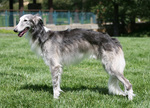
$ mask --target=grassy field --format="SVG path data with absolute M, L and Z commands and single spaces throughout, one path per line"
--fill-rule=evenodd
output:
M 122 44 L 125 55 L 126 63 L 125 74 L 126 78 L 130 80 L 133 85 L 133 89 L 136 95 L 133 101 L 129 101 L 126 97 L 109 95 L 107 86 L 108 80 L 108 76 L 101 66 L 100 62 L 93 59 L 89 59 L 85 60 L 76 66 L 64 67 L 64 71 L 62 77 L 61 89 L 65 91 L 63 92 L 58 100 L 53 99 L 52 85 L 51 80 L 51 75 L 47 66 L 46 66 L 41 58 L 37 58 L 34 53 L 30 52 L 30 47 L 27 41 L 24 37 L 21 38 L 17 37 L 17 34 L 0 34 L 0 108 L 30 107 L 31 108 L 35 107 L 42 108 L 119 108 L 123 107 L 130 108 L 150 108 L 150 38 L 136 38 L 122 37 L 118 38 Z

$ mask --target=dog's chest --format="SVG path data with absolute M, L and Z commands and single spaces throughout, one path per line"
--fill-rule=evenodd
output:
M 39 41 L 37 40 L 33 42 L 31 46 L 31 50 L 37 54 L 37 56 L 43 56 L 42 53 L 41 47 L 39 45 Z
M 41 47 L 40 47 L 38 38 L 35 40 L 33 40 L 31 34 L 29 32 L 27 36 L 26 34 L 27 41 L 28 40 L 31 47 L 31 50 L 36 53 L 37 56 L 42 56 L 42 52 Z

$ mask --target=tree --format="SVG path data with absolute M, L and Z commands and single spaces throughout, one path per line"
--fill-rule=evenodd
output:
M 94 11 L 98 14 L 98 20 L 102 20 L 100 19 L 107 21 L 107 20 L 111 20 L 112 23 L 113 21 L 114 35 L 114 36 L 118 36 L 119 34 L 119 10 L 120 2 L 122 2 L 122 0 L 99 0 L 99 3 L 97 7 L 95 7 L 97 8 L 93 7 Z
M 49 9 L 49 13 L 50 11 L 49 18 L 49 23 L 52 24 L 53 24 L 53 0 L 48 0 L 49 7 L 48 5 Z
M 23 4 L 24 0 L 19 0 L 19 13 L 20 11 L 19 16 L 21 17 L 23 15 L 24 5 Z
M 113 2 L 114 10 L 114 19 L 113 23 L 114 29 L 114 36 L 119 36 L 119 12 L 118 14 L 119 10 L 119 4 L 117 2 Z
M 73 6 L 72 7 L 73 4 L 71 0 L 53 0 L 53 8 L 56 10 L 71 10 Z M 43 4 L 42 5 L 43 9 L 49 9 L 50 6 L 48 2 L 50 0 L 43 0 Z
M 124 29 L 127 24 L 130 28 L 130 31 L 134 31 L 135 29 L 135 22 L 136 18 L 147 19 L 149 19 L 150 17 L 150 0 L 99 0 L 99 3 L 95 6 L 92 7 L 93 12 L 95 12 L 98 16 L 98 20 L 103 20 L 107 22 L 108 21 L 113 22 L 114 32 L 114 34 L 115 36 L 119 35 L 119 30 L 120 26 L 119 25 L 123 26 Z
M 13 22 L 13 0 L 9 0 L 9 7 L 10 11 L 9 22 L 9 26 L 13 26 L 14 25 Z

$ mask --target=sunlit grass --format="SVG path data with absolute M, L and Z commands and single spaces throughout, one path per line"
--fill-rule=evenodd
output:
M 18 107 L 32 107 L 45 108 L 43 107 L 52 108 L 106 108 L 119 108 L 123 107 L 132 108 L 146 108 L 150 107 L 150 79 L 149 81 L 150 75 L 150 38 L 132 38 L 124 37 L 118 38 L 122 44 L 125 56 L 126 61 L 125 76 L 133 85 L 133 89 L 136 95 L 133 101 L 129 101 L 126 97 L 109 95 L 107 86 L 108 78 L 109 77 L 103 69 L 99 61 L 92 59 L 87 59 L 77 65 L 68 67 L 64 67 L 64 71 L 62 76 L 62 80 L 61 87 L 64 91 L 58 100 L 53 99 L 52 85 L 51 80 L 51 75 L 48 67 L 46 66 L 41 58 L 36 57 L 36 55 L 30 51 L 30 47 L 27 41 L 24 37 L 20 38 L 11 34 L 6 34 L 7 36 L 0 34 L 0 107 L 4 108 L 5 107 L 9 108 Z

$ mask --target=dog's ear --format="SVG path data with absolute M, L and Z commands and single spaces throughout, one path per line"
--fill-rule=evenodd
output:
M 35 16 L 34 14 L 32 21 L 33 19 L 33 21 L 37 26 L 38 23 L 43 24 L 43 22 L 41 16 L 40 16 L 36 14 Z

